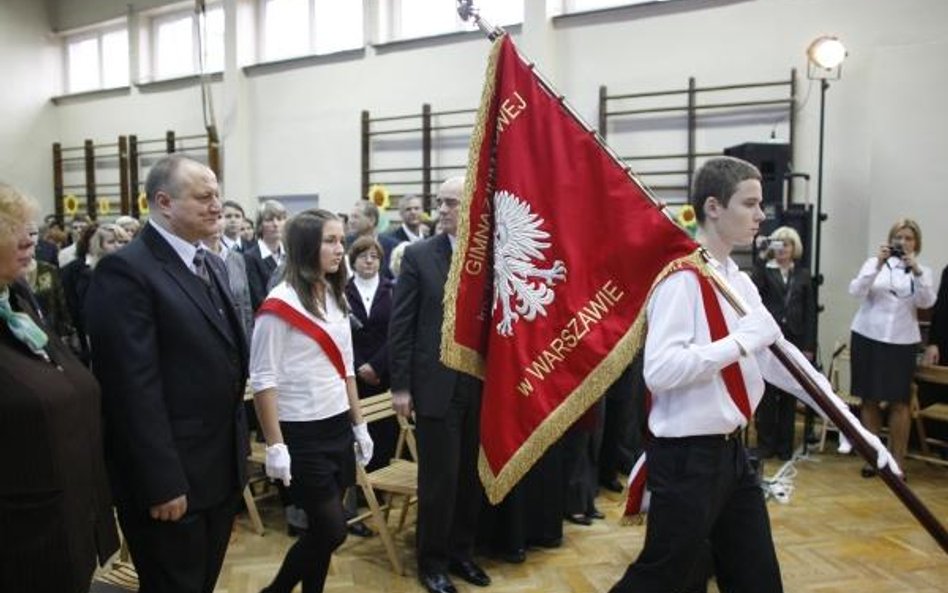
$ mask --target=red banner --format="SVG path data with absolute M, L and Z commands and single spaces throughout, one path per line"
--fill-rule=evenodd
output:
M 483 378 L 480 474 L 491 502 L 499 502 L 544 451 L 566 431 L 622 372 L 640 346 L 644 331 L 644 304 L 655 281 L 673 261 L 690 254 L 698 247 L 652 200 L 625 168 L 617 163 L 557 97 L 551 96 L 505 34 L 492 48 L 482 100 L 472 140 L 456 248 L 445 293 L 442 360 L 448 366 Z

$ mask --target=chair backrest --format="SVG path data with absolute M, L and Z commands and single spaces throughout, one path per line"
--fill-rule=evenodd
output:
M 401 458 L 407 445 L 412 460 L 418 460 L 417 448 L 412 425 L 403 417 L 397 414 L 392 405 L 392 396 L 390 390 L 380 394 L 360 399 L 360 408 L 363 419 L 367 424 L 395 416 L 399 424 L 400 430 L 394 454 L 396 459 Z

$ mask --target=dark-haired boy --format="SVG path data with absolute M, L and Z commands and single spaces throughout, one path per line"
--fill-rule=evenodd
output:
M 647 531 L 643 550 L 611 592 L 680 593 L 700 578 L 702 548 L 710 544 L 719 589 L 726 592 L 777 593 L 783 589 L 763 494 L 738 434 L 750 418 L 763 393 L 765 379 L 812 405 L 807 395 L 767 348 L 777 340 L 805 369 L 811 368 L 800 352 L 783 339 L 775 321 L 764 307 L 753 283 L 729 257 L 734 247 L 751 243 L 763 220 L 761 176 L 752 164 L 727 156 L 709 160 L 696 174 L 691 199 L 699 224 L 698 240 L 712 257 L 708 264 L 748 306 L 748 314 L 739 318 L 699 267 L 686 265 L 662 280 L 653 291 L 647 308 L 648 328 L 644 358 L 644 378 L 653 396 L 648 425 L 654 437 L 648 444 L 648 487 L 651 493 Z M 883 445 L 870 432 L 862 431 L 878 452 L 878 467 L 888 464 L 900 473 Z M 808 371 L 828 395 L 832 393 L 827 381 L 814 371 Z M 836 397 L 837 407 L 846 408 Z

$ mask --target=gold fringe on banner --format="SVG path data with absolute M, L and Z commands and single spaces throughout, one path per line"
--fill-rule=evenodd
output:
M 495 99 L 496 69 L 504 34 L 493 42 L 486 71 L 486 81 L 470 142 L 469 157 L 459 214 L 457 244 L 453 254 L 449 274 L 445 288 L 443 305 L 444 311 L 440 356 L 442 363 L 449 367 L 482 379 L 484 375 L 484 361 L 479 352 L 455 342 L 456 314 L 454 298 L 457 293 L 463 264 L 463 258 L 469 242 L 471 220 L 469 212 L 475 191 L 486 124 L 491 116 Z

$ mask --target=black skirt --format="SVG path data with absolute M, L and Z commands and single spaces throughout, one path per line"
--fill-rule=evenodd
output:
M 911 385 L 916 368 L 918 348 L 918 344 L 890 344 L 871 339 L 852 331 L 851 336 L 851 394 L 864 400 L 904 403 L 910 402 Z
M 336 496 L 355 483 L 354 437 L 349 412 L 347 411 L 330 418 L 300 422 L 279 422 L 291 459 L 291 477 L 290 494 L 295 504 L 304 508 L 311 502 L 317 502 Z M 315 496 L 318 500 L 308 501 L 302 499 Z

